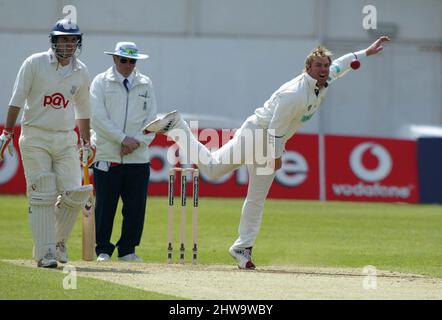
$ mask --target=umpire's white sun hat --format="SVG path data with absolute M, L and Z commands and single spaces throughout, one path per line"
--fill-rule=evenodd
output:
M 103 52 L 106 54 L 119 56 L 124 57 L 131 59 L 147 59 L 149 55 L 145 54 L 138 53 L 138 49 L 137 45 L 133 42 L 118 42 L 115 47 L 115 51 L 113 52 Z

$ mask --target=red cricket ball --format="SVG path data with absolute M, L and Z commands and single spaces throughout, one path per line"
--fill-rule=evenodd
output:
M 352 59 L 351 65 L 350 63 L 351 68 L 355 70 L 359 69 L 361 64 L 359 60 L 358 59 L 354 59 L 353 61 Z

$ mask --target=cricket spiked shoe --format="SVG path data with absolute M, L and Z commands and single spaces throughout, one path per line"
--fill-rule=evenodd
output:
M 252 247 L 241 249 L 234 249 L 232 246 L 229 250 L 229 251 L 232 257 L 236 259 L 238 263 L 238 267 L 241 269 L 245 269 L 252 270 L 256 268 L 254 264 L 251 260 Z
M 100 253 L 102 254 L 99 254 L 96 260 L 98 262 L 103 262 L 110 261 L 111 259 L 111 258 L 108 254 L 104 253 Z
M 178 111 L 176 110 L 175 110 L 168 113 L 163 116 L 156 119 L 146 125 L 143 129 L 143 133 L 145 134 L 154 133 L 158 133 L 163 134 L 174 128 L 175 124 L 182 118 Z
M 46 253 L 43 258 L 38 261 L 37 265 L 38 267 L 47 268 L 57 268 L 58 265 L 53 252 L 50 251 Z
M 134 253 L 119 257 L 118 256 L 118 260 L 121 261 L 138 262 L 142 262 L 143 260 L 138 256 Z
M 55 255 L 57 261 L 64 264 L 68 262 L 67 248 L 65 242 L 63 241 L 61 241 L 56 244 L 56 248 Z

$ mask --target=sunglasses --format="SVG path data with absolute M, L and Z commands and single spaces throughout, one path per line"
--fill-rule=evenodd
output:
M 120 58 L 119 60 L 121 64 L 126 64 L 128 62 L 131 64 L 136 64 L 137 60 L 135 59 Z

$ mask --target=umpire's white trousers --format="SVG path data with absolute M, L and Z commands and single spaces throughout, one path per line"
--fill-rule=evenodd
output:
M 197 165 L 203 174 L 212 179 L 218 178 L 238 168 L 246 163 L 249 176 L 249 182 L 247 196 L 243 205 L 241 217 L 238 231 L 239 235 L 233 246 L 235 248 L 245 248 L 253 246 L 261 226 L 264 205 L 267 195 L 275 176 L 274 170 L 268 168 L 266 163 L 251 161 L 250 155 L 247 148 L 244 148 L 244 139 L 246 135 L 250 144 L 250 132 L 259 132 L 255 135 L 252 135 L 254 144 L 257 141 L 266 145 L 266 132 L 257 126 L 254 120 L 254 116 L 250 116 L 236 132 L 234 137 L 217 151 L 211 152 L 201 143 L 196 139 L 186 122 L 181 119 L 173 131 L 166 134 L 177 143 L 180 148 L 180 152 L 184 152 L 184 158 Z M 239 160 L 232 163 L 226 163 L 226 159 L 234 159 Z M 240 156 L 235 156 L 238 150 L 242 150 Z

